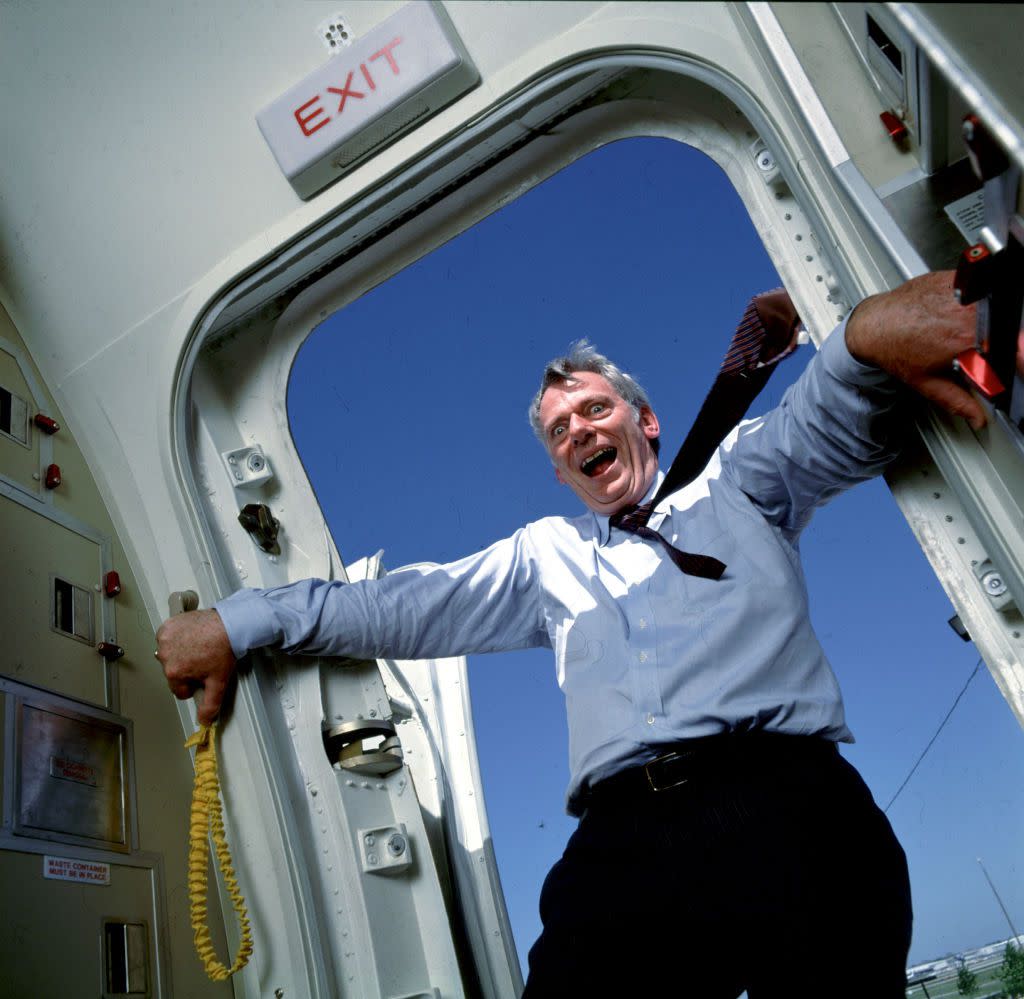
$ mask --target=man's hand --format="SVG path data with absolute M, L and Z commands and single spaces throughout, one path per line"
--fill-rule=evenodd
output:
M 961 306 L 953 296 L 953 271 L 930 273 L 910 280 L 892 291 L 868 298 L 855 308 L 846 327 L 846 346 L 855 358 L 886 370 L 916 391 L 952 414 L 965 417 L 974 429 L 979 429 L 987 423 L 985 411 L 979 402 L 954 379 L 952 360 L 961 352 L 975 345 L 976 311 L 974 306 Z
M 180 614 L 166 620 L 156 632 L 157 657 L 162 664 L 171 692 L 179 699 L 187 699 L 202 690 L 202 695 L 196 700 L 199 724 L 210 725 L 216 720 L 228 686 L 236 670 L 236 661 L 225 629 L 218 613 L 214 610 L 200 610 Z

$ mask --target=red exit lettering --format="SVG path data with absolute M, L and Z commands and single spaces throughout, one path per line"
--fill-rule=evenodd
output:
M 306 111 L 314 105 L 318 104 L 320 99 L 318 94 L 302 105 L 293 112 L 295 118 L 304 135 L 308 137 L 324 126 L 330 121 L 330 117 L 325 117 L 321 121 L 309 128 L 310 123 L 325 113 L 321 106 L 307 114 Z
M 309 137 L 329 123 L 332 119 L 321 105 L 321 95 L 317 94 L 293 111 L 295 119 L 304 136 Z M 399 35 L 357 66 L 370 93 L 378 89 L 368 64 L 380 59 L 385 59 L 393 75 L 400 75 L 402 71 L 393 50 L 403 42 L 403 38 Z M 348 99 L 363 100 L 367 97 L 367 92 L 354 89 L 352 85 L 356 70 L 348 71 L 344 85 L 340 87 L 327 87 L 325 91 L 340 98 L 334 117 L 340 116 L 344 111 Z

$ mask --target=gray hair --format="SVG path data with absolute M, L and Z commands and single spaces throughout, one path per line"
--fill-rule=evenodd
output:
M 632 409 L 635 419 L 639 422 L 641 408 L 651 408 L 647 394 L 641 385 L 630 375 L 619 368 L 584 338 L 571 344 L 566 355 L 552 359 L 545 367 L 540 388 L 533 398 L 528 411 L 528 417 L 533 431 L 542 444 L 546 444 L 544 432 L 540 419 L 541 400 L 546 390 L 554 384 L 560 384 L 571 380 L 573 374 L 577 372 L 589 372 L 597 374 L 606 379 L 613 389 Z M 656 456 L 659 452 L 660 441 L 655 439 L 650 442 Z

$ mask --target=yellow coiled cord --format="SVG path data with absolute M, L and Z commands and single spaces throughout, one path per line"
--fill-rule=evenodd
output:
M 210 980 L 223 981 L 246 966 L 253 949 L 252 937 L 244 898 L 239 889 L 224 831 L 216 755 L 214 726 L 201 726 L 185 743 L 185 749 L 195 747 L 195 776 L 190 820 L 188 878 L 191 920 L 197 953 Z M 233 907 L 238 917 L 241 937 L 237 954 L 231 967 L 227 968 L 217 960 L 208 925 L 207 907 L 209 845 L 210 836 L 214 841 L 217 859 Z

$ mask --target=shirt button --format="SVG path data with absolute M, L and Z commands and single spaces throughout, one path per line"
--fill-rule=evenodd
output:
M 641 651 L 638 656 L 640 663 L 646 662 L 648 658 L 648 653 L 645 651 Z
M 645 618 L 640 618 L 638 622 L 639 629 L 645 629 L 647 626 L 647 622 Z
M 648 725 L 653 725 L 655 721 L 654 714 L 648 713 L 646 717 L 646 721 Z

